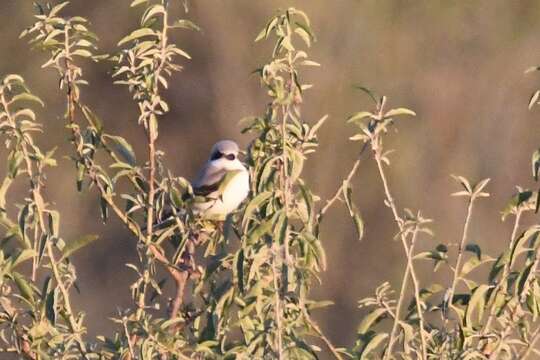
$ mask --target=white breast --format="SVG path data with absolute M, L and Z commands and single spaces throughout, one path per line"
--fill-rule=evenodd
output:
M 211 194 L 207 197 L 214 199 L 207 202 L 196 204 L 194 208 L 195 212 L 200 214 L 204 217 L 209 218 L 225 218 L 230 213 L 236 209 L 247 196 L 249 192 L 249 173 L 246 169 L 236 174 L 228 183 L 220 197 L 218 194 Z

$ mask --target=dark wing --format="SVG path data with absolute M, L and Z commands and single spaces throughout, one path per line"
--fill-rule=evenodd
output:
M 207 164 L 202 170 L 195 181 L 193 183 L 193 190 L 195 195 L 200 196 L 206 196 L 218 190 L 221 183 L 223 179 L 227 172 L 225 169 L 219 169 L 214 166 Z
M 207 196 L 214 192 L 218 190 L 221 182 L 217 182 L 217 183 L 205 186 L 198 187 L 194 187 L 193 190 L 195 195 L 198 196 Z

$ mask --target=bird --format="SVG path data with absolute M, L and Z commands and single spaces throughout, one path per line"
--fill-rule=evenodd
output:
M 249 193 L 250 185 L 249 171 L 239 159 L 239 148 L 235 141 L 229 140 L 221 140 L 213 145 L 209 158 L 198 173 L 195 179 L 191 184 L 192 192 L 183 194 L 182 198 L 185 202 L 186 208 L 180 208 L 174 211 L 170 208 L 164 210 L 153 225 L 154 230 L 164 230 L 173 223 L 175 216 L 184 216 L 191 212 L 198 219 L 214 221 L 224 221 L 229 214 L 238 208 L 241 203 L 246 199 Z M 142 226 L 141 231 L 147 231 L 146 226 Z
M 221 140 L 214 144 L 211 150 L 210 156 L 192 183 L 193 192 L 195 196 L 191 209 L 194 215 L 198 216 L 204 219 L 219 220 L 223 220 L 232 212 L 237 209 L 242 202 L 246 199 L 249 193 L 250 183 L 249 171 L 239 159 L 239 148 L 236 142 L 229 140 Z

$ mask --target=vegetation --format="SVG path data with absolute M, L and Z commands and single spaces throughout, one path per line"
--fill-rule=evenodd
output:
M 224 221 L 203 220 L 189 211 L 194 195 L 189 181 L 173 175 L 163 164 L 164 153 L 159 150 L 159 122 L 170 110 L 165 94 L 174 73 L 182 70 L 182 63 L 192 57 L 169 39 L 174 30 L 200 30 L 191 20 L 173 18 L 171 7 L 189 8 L 187 2 L 136 0 L 130 5 L 142 13 L 139 27 L 119 41 L 117 55 L 99 54 L 97 37 L 84 17 L 63 15 L 67 2 L 56 5 L 38 5 L 34 23 L 21 34 L 34 48 L 49 55 L 43 69 L 53 68 L 60 78 L 60 96 L 65 97 L 65 123 L 70 136 L 76 189 L 98 194 L 103 222 L 113 215 L 124 224 L 140 257 L 136 264 L 126 264 L 136 275 L 130 287 L 133 306 L 120 310 L 112 320 L 112 335 L 93 338 L 87 335 L 84 312 L 72 306 L 71 295 L 78 285 L 76 272 L 70 256 L 96 240 L 98 235 L 82 235 L 76 240 L 62 238 L 61 216 L 44 193 L 47 167 L 55 166 L 55 150 L 43 150 L 36 144 L 42 128 L 33 109 L 42 103 L 20 75 L 4 75 L 0 87 L 0 133 L 7 148 L 6 175 L 0 186 L 0 223 L 5 230 L 0 249 L 0 319 L 1 351 L 29 359 L 305 359 L 327 356 L 337 359 L 531 359 L 539 353 L 535 345 L 540 335 L 540 283 L 537 275 L 540 226 L 521 224 L 523 213 L 538 211 L 538 192 L 520 188 L 503 211 L 502 218 L 514 220 L 506 251 L 492 258 L 468 238 L 476 202 L 487 196 L 488 179 L 473 183 L 461 176 L 453 176 L 462 189 L 452 195 L 464 198 L 466 207 L 461 240 L 454 254 L 445 243 L 430 251 L 418 252 L 415 245 L 431 233 L 430 222 L 420 211 L 402 210 L 396 202 L 387 172 L 391 155 L 384 142 L 390 128 L 416 114 L 411 109 L 388 106 L 388 99 L 362 87 L 357 88 L 373 101 L 373 109 L 352 114 L 347 120 L 358 130 L 351 140 L 359 144 L 359 156 L 332 198 L 321 202 L 302 177 L 304 165 L 318 146 L 317 134 L 327 120 L 309 121 L 302 114 L 305 92 L 312 86 L 301 82 L 304 69 L 320 66 L 306 53 L 314 40 L 308 15 L 293 7 L 273 15 L 255 40 L 275 42 L 268 61 L 256 71 L 269 99 L 262 115 L 244 118 L 245 132 L 252 136 L 246 159 L 251 174 L 251 195 L 243 206 Z M 342 201 L 361 240 L 365 225 L 352 199 L 352 182 L 363 157 L 372 157 L 384 190 L 383 196 L 407 261 L 402 280 L 396 290 L 387 281 L 376 288 L 374 296 L 360 300 L 358 306 L 369 309 L 358 328 L 355 344 L 333 344 L 311 315 L 319 308 L 332 305 L 332 301 L 315 301 L 310 295 L 327 263 L 320 232 L 328 209 Z M 126 86 L 139 110 L 137 122 L 147 136 L 146 155 L 136 154 L 124 137 L 106 132 L 106 122 L 83 100 L 85 80 L 81 59 L 114 62 L 114 82 Z M 449 271 L 447 283 L 421 282 L 416 265 L 423 261 L 432 261 L 435 271 Z M 533 178 L 538 181 L 540 157 L 538 150 L 532 157 Z M 173 281 L 176 288 L 171 300 L 163 290 L 165 282 Z M 16 183 L 27 184 L 24 197 L 12 187 Z M 530 105 L 537 103 L 540 91 L 533 94 Z M 165 219 L 172 210 L 173 221 Z

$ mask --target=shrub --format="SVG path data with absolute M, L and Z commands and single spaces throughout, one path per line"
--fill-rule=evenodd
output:
M 539 225 L 523 226 L 520 219 L 525 212 L 538 210 L 538 192 L 520 189 L 503 212 L 503 220 L 511 216 L 515 220 L 506 251 L 492 258 L 468 239 L 475 203 L 487 195 L 488 179 L 473 183 L 461 176 L 453 176 L 462 190 L 453 194 L 467 200 L 462 237 L 455 256 L 444 243 L 430 251 L 418 252 L 415 246 L 421 237 L 431 235 L 430 222 L 420 211 L 402 210 L 396 204 L 386 170 L 391 158 L 384 142 L 390 127 L 416 114 L 407 108 L 388 106 L 388 99 L 362 87 L 357 88 L 374 102 L 372 110 L 353 113 L 347 120 L 359 130 L 350 140 L 359 142 L 359 156 L 333 197 L 321 203 L 302 176 L 304 165 L 318 146 L 317 135 L 328 116 L 312 123 L 303 116 L 304 94 L 312 86 L 301 82 L 304 68 L 320 66 L 306 53 L 314 40 L 308 15 L 293 7 L 273 15 L 255 40 L 275 41 L 270 60 L 256 71 L 269 100 L 262 114 L 244 119 L 245 132 L 253 136 L 246 154 L 251 177 L 249 200 L 228 219 L 204 220 L 189 211 L 194 195 L 189 181 L 172 175 L 161 161 L 164 155 L 158 148 L 159 122 L 170 109 L 164 94 L 173 75 L 191 55 L 170 41 L 170 33 L 179 29 L 200 30 L 196 24 L 186 19 L 173 19 L 171 8 L 179 5 L 165 0 L 134 0 L 131 7 L 143 7 L 140 26 L 118 42 L 118 54 L 106 55 L 98 53 L 98 40 L 85 17 L 63 15 L 68 2 L 38 7 L 35 23 L 22 33 L 34 48 L 49 54 L 44 67 L 56 70 L 66 108 L 64 118 L 70 137 L 77 190 L 98 193 L 103 222 L 113 215 L 125 225 L 140 259 L 136 264 L 126 264 L 137 275 L 130 287 L 133 307 L 120 310 L 113 320 L 113 336 L 90 338 L 86 333 L 84 313 L 72 306 L 70 295 L 76 285 L 76 272 L 70 256 L 99 238 L 94 234 L 67 241 L 61 237 L 60 214 L 43 192 L 47 168 L 56 165 L 54 150 L 41 150 L 34 141 L 42 129 L 33 109 L 44 102 L 31 93 L 23 77 L 14 74 L 4 76 L 0 88 L 0 132 L 7 146 L 7 174 L 0 186 L 0 224 L 6 229 L 0 252 L 0 331 L 4 352 L 12 352 L 29 359 L 215 359 L 316 359 L 323 353 L 335 358 L 386 359 L 475 359 L 532 358 L 540 331 L 538 324 L 540 285 L 537 278 Z M 349 348 L 334 345 L 311 316 L 315 310 L 333 303 L 310 299 L 310 293 L 327 264 L 320 229 L 328 209 L 342 201 L 361 240 L 365 225 L 352 199 L 352 181 L 363 157 L 373 157 L 384 191 L 384 200 L 394 220 L 407 262 L 398 292 L 387 281 L 379 286 L 372 297 L 359 300 L 359 306 L 369 310 L 360 323 L 355 343 Z M 106 123 L 84 101 L 82 85 L 87 85 L 80 59 L 114 62 L 114 82 L 126 86 L 139 110 L 138 124 L 145 131 L 147 151 L 145 161 L 122 136 L 106 132 Z M 421 283 L 415 264 L 421 261 L 433 261 L 435 271 L 446 266 L 452 275 L 446 284 Z M 11 187 L 16 182 L 27 183 L 27 194 L 19 201 Z M 175 296 L 169 301 L 162 292 L 167 278 L 175 282 Z M 540 167 L 540 152 L 532 154 L 532 174 L 537 181 Z M 489 269 L 486 280 L 471 274 L 481 268 Z M 531 107 L 538 101 L 540 90 L 531 96 Z M 167 274 L 161 280 L 159 268 Z M 186 14 L 189 4 L 182 2 Z

